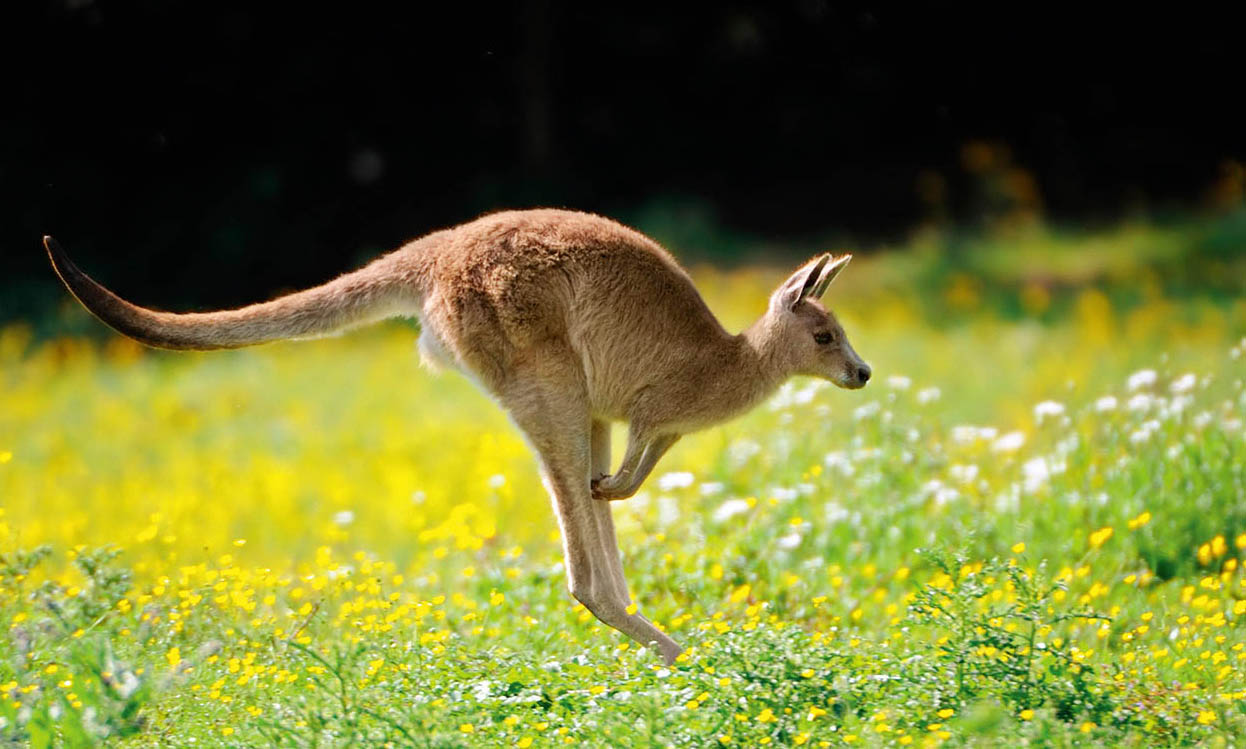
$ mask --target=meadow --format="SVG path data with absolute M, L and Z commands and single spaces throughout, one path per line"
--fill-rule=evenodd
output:
M 528 450 L 502 412 L 462 378 L 421 369 L 412 324 L 394 323 L 336 338 L 209 354 L 155 353 L 100 330 L 67 304 L 58 336 L 19 322 L 0 330 L 0 744 L 44 746 L 765 746 L 1234 746 L 1246 732 L 1246 333 L 1246 220 L 1241 215 L 1172 227 L 1140 224 L 1077 234 L 1034 227 L 990 240 L 918 236 L 905 247 L 857 256 L 826 297 L 876 378 L 861 392 L 798 379 L 749 416 L 680 441 L 637 496 L 614 506 L 635 604 L 689 649 L 672 667 L 594 619 L 567 594 L 555 521 Z M 749 323 L 788 268 L 693 269 L 694 279 L 730 330 Z

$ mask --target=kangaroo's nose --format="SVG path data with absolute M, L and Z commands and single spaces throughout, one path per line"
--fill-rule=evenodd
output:
M 872 373 L 870 367 L 866 365 L 861 365 L 857 371 L 857 377 L 860 383 L 864 384 L 869 381 Z

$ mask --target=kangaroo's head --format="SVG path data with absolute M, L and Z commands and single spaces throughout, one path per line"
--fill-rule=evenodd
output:
M 812 260 L 795 272 L 771 295 L 768 311 L 756 327 L 761 334 L 755 343 L 788 374 L 814 376 L 826 379 L 843 388 L 856 389 L 863 387 L 870 379 L 871 369 L 858 355 L 850 344 L 841 325 L 820 300 L 830 284 L 849 262 L 851 255 L 834 258 L 828 253 Z

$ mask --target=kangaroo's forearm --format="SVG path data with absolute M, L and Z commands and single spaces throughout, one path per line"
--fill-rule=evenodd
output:
M 634 494 L 648 477 L 659 461 L 666 453 L 679 439 L 679 435 L 663 435 L 649 442 L 635 470 L 632 474 L 629 484 L 629 495 Z
M 630 438 L 622 465 L 616 473 L 601 480 L 594 487 L 594 493 L 597 498 L 610 500 L 625 499 L 634 495 L 652 471 L 661 458 L 679 438 L 679 435 L 663 435 L 646 441 Z

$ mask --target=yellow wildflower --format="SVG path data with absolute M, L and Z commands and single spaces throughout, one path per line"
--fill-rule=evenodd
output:
M 1098 549 L 1113 536 L 1114 530 L 1110 525 L 1099 529 L 1091 533 L 1088 539 L 1091 549 Z
M 751 591 L 751 585 L 746 583 L 736 588 L 731 594 L 729 599 L 731 603 L 739 603 L 747 599 Z

